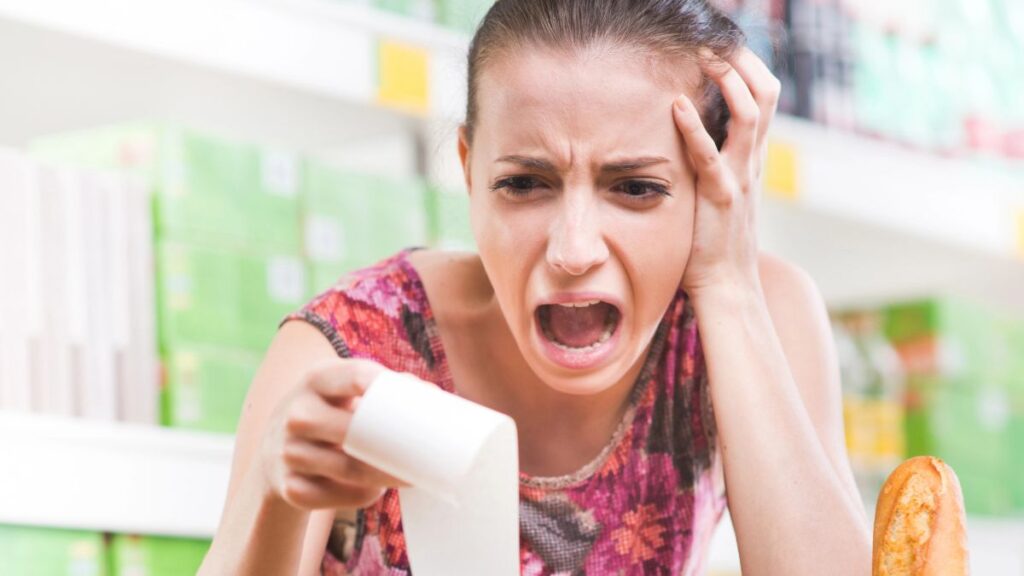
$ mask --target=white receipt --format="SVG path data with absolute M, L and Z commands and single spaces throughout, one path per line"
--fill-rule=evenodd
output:
M 342 447 L 348 454 L 412 485 L 399 491 L 402 520 L 411 571 L 415 576 L 519 576 L 519 503 L 517 430 L 512 418 L 457 396 L 407 374 L 386 371 L 373 382 L 358 404 Z

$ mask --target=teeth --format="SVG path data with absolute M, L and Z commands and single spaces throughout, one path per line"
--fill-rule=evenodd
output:
M 615 327 L 611 322 L 606 327 L 600 338 L 594 343 L 585 347 L 573 347 L 565 345 L 557 341 L 547 328 L 543 328 L 545 335 L 552 344 L 566 351 L 576 353 L 586 353 L 594 350 L 607 341 L 610 337 Z
M 591 306 L 597 304 L 601 302 L 600 300 L 591 300 L 591 301 L 557 304 L 560 306 L 570 308 L 582 308 Z

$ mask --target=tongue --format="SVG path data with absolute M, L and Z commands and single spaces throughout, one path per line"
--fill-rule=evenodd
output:
M 551 333 L 558 342 L 567 346 L 579 348 L 588 346 L 598 341 L 604 332 L 607 320 L 612 308 L 609 304 L 601 303 L 595 305 L 579 308 L 573 308 L 556 305 L 550 306 L 549 327 Z

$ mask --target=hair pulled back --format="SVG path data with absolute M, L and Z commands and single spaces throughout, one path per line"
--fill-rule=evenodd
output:
M 726 58 L 745 43 L 745 35 L 734 22 L 706 0 L 497 0 L 489 10 L 479 26 L 470 45 L 468 57 L 468 94 L 465 126 L 467 138 L 471 143 L 479 109 L 478 94 L 479 75 L 490 61 L 504 54 L 512 54 L 524 48 L 537 47 L 575 51 L 598 45 L 622 46 L 636 49 L 653 55 L 697 59 L 703 47 L 718 57 Z M 730 113 L 717 84 L 704 80 L 701 85 L 702 95 L 699 103 L 705 127 L 721 149 Z

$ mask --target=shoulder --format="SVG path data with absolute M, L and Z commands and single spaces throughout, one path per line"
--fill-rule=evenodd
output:
M 399 318 L 404 310 L 411 309 L 419 312 L 422 307 L 422 289 L 417 276 L 407 261 L 408 251 L 402 251 L 369 266 L 348 272 L 335 283 L 313 298 L 303 310 L 327 317 L 350 312 L 353 308 L 365 311 L 371 311 L 394 318 Z
M 767 306 L 778 331 L 789 331 L 804 332 L 809 329 L 813 329 L 806 333 L 807 337 L 818 337 L 830 335 L 828 313 L 823 296 L 817 284 L 808 272 L 796 264 L 777 255 L 762 251 L 759 256 L 759 272 L 762 288 Z
M 762 250 L 759 255 L 759 272 L 762 285 L 766 293 L 770 292 L 777 298 L 788 292 L 794 297 L 815 297 L 820 298 L 820 292 L 815 282 L 808 272 L 798 265 L 780 256 Z
M 441 250 L 419 250 L 408 254 L 408 261 L 420 277 L 434 316 L 440 325 L 454 329 L 467 326 L 478 326 L 481 319 L 487 316 L 494 302 L 494 291 L 478 254 L 470 252 L 461 252 Z
M 415 272 L 407 261 L 407 251 L 403 251 L 370 266 L 347 273 L 333 285 L 315 297 L 299 310 L 289 315 L 285 320 L 300 319 L 315 326 L 326 336 L 340 355 L 380 359 L 394 358 L 400 364 L 420 358 L 432 364 L 433 358 L 429 344 L 427 308 L 422 286 Z

